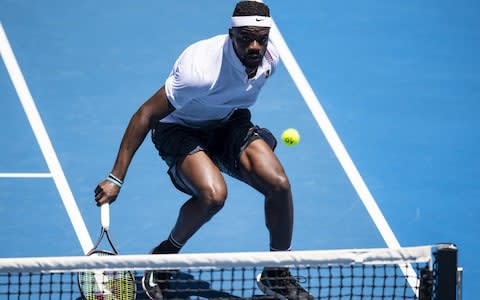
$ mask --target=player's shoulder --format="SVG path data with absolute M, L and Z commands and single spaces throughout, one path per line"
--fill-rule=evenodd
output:
M 204 58 L 215 58 L 222 54 L 224 44 L 228 37 L 228 35 L 224 34 L 222 35 L 218 35 L 205 39 L 203 39 L 193 43 L 186 48 L 181 56 L 188 56 L 196 58 L 200 56 Z
M 216 65 L 222 64 L 221 63 L 223 48 L 226 40 L 228 36 L 226 35 L 219 35 L 198 41 L 188 46 L 182 54 L 180 59 L 182 60 L 183 64 L 188 64 L 190 69 L 190 70 L 205 71 L 209 71 L 204 69 L 215 68 Z
M 176 80 L 184 85 L 206 88 L 209 88 L 215 80 L 221 66 L 223 47 L 228 36 L 226 35 L 219 35 L 213 37 L 195 42 L 186 48 L 182 53 L 175 64 L 175 65 L 172 75 L 175 76 Z

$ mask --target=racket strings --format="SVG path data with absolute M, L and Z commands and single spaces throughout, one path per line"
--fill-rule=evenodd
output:
M 107 271 L 105 272 L 83 272 L 79 274 L 79 280 L 82 292 L 87 300 L 92 299 L 114 300 L 134 299 L 136 291 L 134 279 L 131 273 L 127 271 Z
M 135 279 L 132 273 L 128 271 L 112 271 L 80 272 L 78 278 L 80 289 L 86 300 L 96 300 L 100 299 L 105 300 L 124 300 L 135 299 L 136 291 Z M 91 255 L 100 256 L 109 256 L 114 255 L 113 253 L 105 252 L 96 252 Z

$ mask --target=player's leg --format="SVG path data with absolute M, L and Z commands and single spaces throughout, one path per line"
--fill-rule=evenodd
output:
M 272 250 L 289 250 L 291 242 L 293 223 L 293 211 L 292 194 L 289 180 L 281 164 L 268 144 L 262 139 L 256 139 L 249 143 L 240 156 L 240 173 L 244 181 L 264 195 L 265 199 L 265 221 L 270 234 L 270 246 Z
M 222 141 L 228 146 L 219 164 L 223 171 L 247 183 L 264 195 L 265 199 L 265 212 L 266 222 L 270 235 L 270 244 L 271 250 L 289 250 L 292 236 L 293 220 L 293 208 L 291 186 L 283 167 L 273 151 L 276 145 L 276 140 L 270 131 L 253 125 L 250 120 L 250 114 L 248 110 L 239 110 L 232 117 L 226 127 L 226 134 Z M 303 288 L 299 285 L 296 279 L 292 276 L 287 268 L 266 268 L 259 276 L 257 282 L 262 291 L 279 299 L 305 299 L 309 300 L 314 298 Z
M 291 241 L 293 224 L 293 208 L 291 187 L 287 176 L 281 164 L 267 143 L 262 139 L 256 139 L 247 145 L 240 156 L 240 171 L 244 180 L 250 185 L 262 193 L 265 197 L 265 211 L 266 223 L 270 233 L 270 242 L 271 250 L 289 250 Z M 261 290 L 267 294 L 280 299 L 300 299 L 309 300 L 313 299 L 312 295 L 301 286 L 287 268 L 265 268 L 262 273 L 258 276 L 257 282 Z
M 173 253 L 178 252 L 179 248 L 174 246 L 181 246 L 206 222 L 222 207 L 227 195 L 227 190 L 223 176 L 218 168 L 205 151 L 209 151 L 208 142 L 211 138 L 211 131 L 200 130 L 175 124 L 159 123 L 152 132 L 152 140 L 160 155 L 169 167 L 168 173 L 173 183 L 177 189 L 191 196 L 181 207 L 176 223 L 169 238 L 153 251 L 158 254 L 162 252 Z
M 215 138 L 221 143 L 215 147 L 211 147 L 210 150 L 220 150 L 213 155 L 221 170 L 230 175 L 247 183 L 265 196 L 265 208 L 266 224 L 270 233 L 271 250 L 289 250 L 291 241 L 293 222 L 293 214 L 292 195 L 289 180 L 280 162 L 275 155 L 273 151 L 276 145 L 276 139 L 268 129 L 257 127 L 251 121 L 251 115 L 249 109 L 238 109 L 225 124 L 220 138 Z
M 175 185 L 182 185 L 182 190 L 189 191 L 193 196 L 183 204 L 181 208 L 175 225 L 168 239 L 164 241 L 151 251 L 155 254 L 178 253 L 182 247 L 192 235 L 216 213 L 223 207 L 227 195 L 227 191 L 224 179 L 219 170 L 203 150 L 188 155 L 178 161 L 172 175 L 175 180 Z M 172 270 L 162 271 L 147 272 L 143 280 L 144 287 L 151 299 L 159 299 L 162 294 L 162 291 L 168 288 L 168 283 L 175 275 L 178 271 Z
M 223 176 L 218 168 L 204 151 L 199 151 L 185 157 L 177 163 L 177 176 L 190 191 L 192 198 L 185 202 L 181 208 L 175 225 L 172 231 L 172 235 L 176 238 L 177 241 L 183 244 L 204 224 L 212 218 L 223 206 L 227 196 L 227 188 Z
M 183 127 L 167 124 L 160 124 L 153 133 L 152 138 L 160 154 L 170 167 L 169 174 L 174 184 L 179 190 L 192 196 L 182 205 L 175 225 L 168 238 L 155 247 L 151 252 L 155 254 L 165 254 L 178 253 L 187 240 L 222 207 L 227 195 L 227 190 L 224 179 L 218 168 L 203 150 L 204 144 L 202 134 Z M 147 271 L 141 281 L 150 299 L 161 299 L 163 290 L 168 287 L 168 283 L 176 271 Z
M 181 190 L 193 196 L 184 203 L 180 209 L 175 225 L 168 239 L 164 241 L 151 252 L 156 253 L 177 253 L 193 234 L 215 214 L 222 208 L 227 196 L 227 188 L 223 176 L 218 168 L 204 151 L 196 151 L 178 160 L 175 166 L 170 169 L 170 175 L 176 186 Z

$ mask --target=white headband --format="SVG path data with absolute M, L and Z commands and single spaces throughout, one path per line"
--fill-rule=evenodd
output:
M 264 27 L 268 27 L 270 28 L 272 24 L 271 18 L 270 17 L 262 16 L 235 16 L 231 18 L 231 27 L 243 27 L 247 26 Z

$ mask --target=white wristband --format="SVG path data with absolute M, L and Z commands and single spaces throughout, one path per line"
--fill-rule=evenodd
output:
M 122 187 L 123 183 L 124 182 L 112 174 L 110 173 L 106 179 L 107 180 L 118 186 L 120 188 Z

